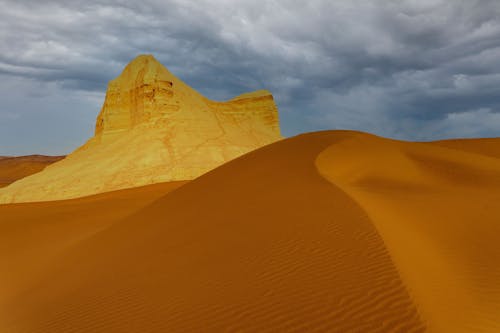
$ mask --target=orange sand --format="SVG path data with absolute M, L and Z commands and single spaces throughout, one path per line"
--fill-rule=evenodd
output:
M 47 166 L 64 158 L 64 156 L 54 156 L 32 155 L 15 157 L 4 156 L 0 156 L 0 187 L 4 187 L 12 183 L 17 180 L 41 171 Z
M 500 332 L 500 223 L 500 156 L 495 155 L 495 143 L 500 149 L 500 140 L 462 140 L 430 143 L 408 143 L 389 140 L 358 132 L 333 131 L 306 134 L 279 142 L 250 153 L 185 184 L 163 184 L 66 201 L 0 206 L 0 332 L 343 332 Z

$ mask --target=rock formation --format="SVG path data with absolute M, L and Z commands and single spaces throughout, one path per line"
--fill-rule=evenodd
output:
M 63 160 L 51 165 L 41 172 L 18 181 L 0 190 L 0 203 L 55 200 L 72 198 L 109 191 L 167 181 L 192 179 L 234 158 L 281 138 L 277 108 L 270 93 L 262 90 L 241 95 L 226 102 L 215 102 L 204 97 L 173 75 L 151 55 L 141 55 L 128 64 L 119 77 L 109 83 L 104 103 L 96 122 L 95 135 Z

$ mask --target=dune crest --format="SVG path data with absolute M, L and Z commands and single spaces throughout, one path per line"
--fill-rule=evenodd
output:
M 498 203 L 500 196 L 500 139 L 468 139 L 420 143 L 391 140 L 364 133 L 344 132 L 345 139 L 330 146 L 318 155 L 316 163 L 319 173 L 350 196 L 366 212 L 381 236 L 416 304 L 430 332 L 500 332 L 500 267 L 500 248 L 497 244 L 500 240 L 500 210 Z
M 281 139 L 277 109 L 271 94 L 264 90 L 242 95 L 226 102 L 215 102 L 204 97 L 173 75 L 151 55 L 141 55 L 128 64 L 119 77 L 109 83 L 103 107 L 96 120 L 95 135 L 82 146 L 61 161 L 50 166 L 40 173 L 18 181 L 0 191 L 0 203 L 58 200 L 79 197 L 98 193 L 162 182 L 192 179 L 232 159 L 259 147 Z

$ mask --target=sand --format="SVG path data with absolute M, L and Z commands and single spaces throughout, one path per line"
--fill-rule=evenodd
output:
M 54 156 L 32 155 L 13 157 L 7 156 L 0 156 L 0 187 L 4 187 L 12 183 L 17 180 L 42 171 L 45 167 L 64 158 L 64 156 Z
M 161 184 L 74 200 L 0 206 L 0 255 L 0 332 L 396 332 L 499 332 L 500 324 L 500 247 L 500 205 L 500 161 L 493 153 L 500 140 L 475 140 L 428 143 L 407 143 L 389 140 L 358 132 L 330 131 L 306 134 L 278 142 L 245 155 L 187 183 Z
M 37 284 L 42 272 L 50 267 L 51 263 L 58 259 L 67 249 L 143 207 L 185 183 L 183 182 L 174 182 L 111 192 L 79 199 L 38 203 L 0 205 L 0 332 L 7 332 L 12 331 L 4 326 L 7 319 L 3 312 L 9 309 L 8 304 L 11 300 L 23 301 L 25 292 Z
M 405 283 L 411 290 L 411 294 L 431 332 L 500 332 L 500 248 L 497 244 L 500 240 L 500 164 L 500 139 L 453 140 L 433 143 L 410 143 L 393 141 L 365 134 L 353 133 L 349 139 L 331 146 L 320 154 L 316 161 L 320 173 L 351 196 L 369 216 L 383 239 Z

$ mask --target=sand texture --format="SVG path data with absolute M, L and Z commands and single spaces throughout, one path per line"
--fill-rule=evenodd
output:
M 8 333 L 29 332 L 426 332 L 500 332 L 500 204 L 500 155 L 500 139 L 418 143 L 399 142 L 357 132 L 326 131 L 301 135 L 266 146 L 227 163 L 190 182 L 160 184 L 72 200 L 37 203 L 0 205 L 0 331 Z
M 50 166 L 40 173 L 23 179 L 0 191 L 0 203 L 45 201 L 74 198 L 115 190 L 169 181 L 190 180 L 226 162 L 252 150 L 281 139 L 277 109 L 271 94 L 263 90 L 244 94 L 226 102 L 216 102 L 207 99 L 172 74 L 151 55 L 141 55 L 126 66 L 121 75 L 109 83 L 103 107 L 96 120 L 95 135 L 82 146 L 61 161 Z

